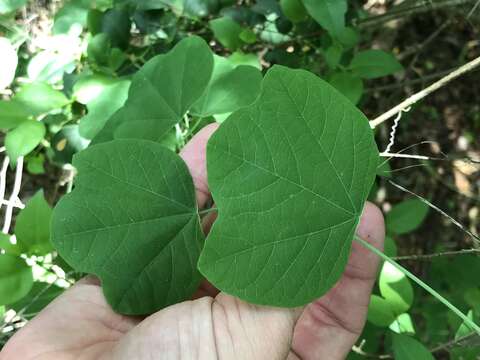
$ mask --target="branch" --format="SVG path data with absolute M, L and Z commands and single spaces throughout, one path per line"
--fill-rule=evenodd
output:
M 424 89 L 408 98 L 404 101 L 380 116 L 370 122 L 370 126 L 374 128 L 385 121 L 396 115 L 400 112 L 413 105 L 427 96 L 446 85 L 455 79 L 466 73 L 471 71 L 480 65 L 480 57 L 478 57 L 458 68 L 441 79 Z
M 410 260 L 428 260 L 439 257 L 448 256 L 462 255 L 467 254 L 476 254 L 480 253 L 480 249 L 461 249 L 463 250 L 453 251 L 449 251 L 430 254 L 410 255 L 393 257 L 391 258 L 397 261 Z

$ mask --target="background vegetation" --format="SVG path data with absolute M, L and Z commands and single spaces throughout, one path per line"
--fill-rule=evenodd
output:
M 74 272 L 54 251 L 49 241 L 51 208 L 64 193 L 71 191 L 75 171 L 70 164 L 73 154 L 85 148 L 109 118 L 125 101 L 131 77 L 151 57 L 166 52 L 182 39 L 194 34 L 204 37 L 218 56 L 225 57 L 223 82 L 237 81 L 239 94 L 251 92 L 249 81 L 232 80 L 234 70 L 239 64 L 250 65 L 264 71 L 274 64 L 309 70 L 330 82 L 372 119 L 456 68 L 480 55 L 480 2 L 464 0 L 380 0 L 332 2 L 331 8 L 323 8 L 324 1 L 302 0 L 144 0 L 52 1 L 0 0 L 0 138 L 1 146 L 0 192 L 3 233 L 0 237 L 0 327 L 0 347 L 20 327 L 83 275 Z M 403 114 L 390 152 L 423 155 L 429 159 L 393 158 L 379 169 L 377 182 L 370 196 L 386 213 L 388 234 L 386 251 L 475 320 L 480 318 L 479 216 L 480 154 L 480 75 L 474 70 L 461 79 L 443 88 Z M 426 358 L 477 359 L 480 355 L 479 339 L 445 307 L 389 265 L 384 265 L 372 298 L 367 326 L 350 358 L 376 358 L 421 359 Z M 206 123 L 225 120 L 228 112 L 188 117 L 163 143 L 177 151 Z M 389 144 L 392 121 L 376 128 L 377 143 L 382 151 Z M 414 349 L 413 357 L 403 352 L 403 348 Z

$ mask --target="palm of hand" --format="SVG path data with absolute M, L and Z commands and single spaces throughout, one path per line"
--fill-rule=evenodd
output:
M 155 359 L 159 358 L 214 359 L 343 359 L 358 337 L 364 325 L 370 294 L 376 275 L 378 261 L 375 256 L 354 243 L 349 263 L 343 277 L 328 294 L 302 309 L 283 309 L 254 306 L 217 291 L 206 284 L 197 295 L 203 297 L 171 306 L 144 319 L 122 316 L 113 312 L 105 301 L 100 287 L 95 279 L 85 278 L 51 304 L 11 339 L 0 354 L 0 360 L 28 359 Z M 204 129 L 187 145 L 182 154 L 194 178 L 199 206 L 203 207 L 209 195 L 206 183 L 205 144 L 216 127 L 211 126 Z M 378 209 L 370 204 L 366 205 L 358 231 L 359 235 L 378 247 L 382 247 L 384 234 L 383 219 Z

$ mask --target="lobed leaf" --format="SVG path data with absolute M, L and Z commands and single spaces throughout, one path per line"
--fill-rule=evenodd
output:
M 203 241 L 196 204 L 193 182 L 186 166 L 179 156 L 157 143 L 143 140 L 116 140 L 111 142 L 89 147 L 74 157 L 73 165 L 78 169 L 78 175 L 73 192 L 63 197 L 54 210 L 52 222 L 52 241 L 61 256 L 76 270 L 97 275 L 102 281 L 105 297 L 115 311 L 126 314 L 149 314 L 169 305 L 185 300 L 197 289 L 200 279 L 196 264 Z
M 328 84 L 312 74 L 302 70 L 293 70 L 275 65 L 265 76 L 261 95 L 255 103 L 232 114 L 213 135 L 208 144 L 207 155 L 209 186 L 220 213 L 209 235 L 199 261 L 199 270 L 219 289 L 253 303 L 291 307 L 305 304 L 322 295 L 332 287 L 342 274 L 350 252 L 351 242 L 367 197 L 374 180 L 378 154 L 371 129 L 366 118 L 344 97 Z

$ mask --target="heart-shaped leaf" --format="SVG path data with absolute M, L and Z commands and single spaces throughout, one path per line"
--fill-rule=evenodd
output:
M 204 40 L 194 35 L 181 41 L 167 54 L 158 56 L 150 60 L 134 76 L 129 91 L 128 98 L 124 106 L 109 119 L 103 129 L 93 140 L 93 144 L 113 140 L 115 131 L 123 122 L 154 120 L 160 122 L 158 138 L 165 134 L 177 123 L 181 120 L 187 111 L 200 97 L 204 92 L 210 80 L 213 67 L 213 54 Z
M 263 81 L 262 93 L 255 103 L 232 114 L 210 139 L 207 150 L 209 186 L 220 213 L 210 233 L 199 261 L 200 271 L 219 289 L 253 303 L 291 307 L 305 304 L 320 296 L 333 286 L 342 274 L 350 252 L 351 242 L 376 172 L 378 152 L 371 129 L 365 116 L 348 100 L 331 86 L 314 75 L 305 71 L 274 66 L 267 74 Z
M 186 166 L 179 156 L 157 143 L 143 140 L 117 140 L 90 147 L 74 157 L 73 165 L 79 170 L 73 192 L 63 197 L 54 210 L 52 224 L 52 241 L 61 256 L 78 271 L 93 273 L 101 279 L 106 298 L 114 310 L 126 314 L 146 314 L 154 312 L 161 308 L 187 299 L 197 288 L 200 278 L 196 265 L 203 241 L 196 204 L 193 182 Z

